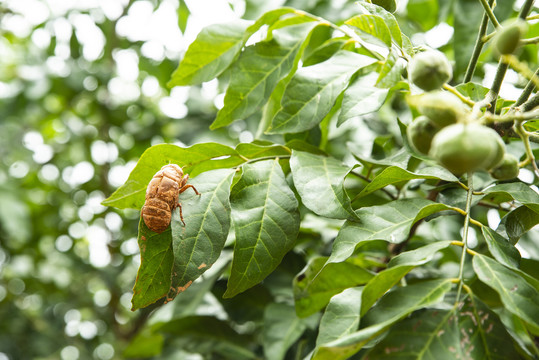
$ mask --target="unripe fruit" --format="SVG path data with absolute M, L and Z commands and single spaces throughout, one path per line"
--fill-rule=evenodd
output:
M 501 180 L 507 180 L 512 179 L 517 177 L 519 173 L 518 159 L 512 155 L 506 153 L 503 158 L 501 163 L 490 171 L 491 176 L 496 179 Z
M 495 55 L 496 56 L 513 54 L 518 47 L 519 46 L 519 42 L 523 35 L 527 32 L 528 26 L 527 22 L 519 18 L 504 23 L 502 28 L 498 29 L 492 41 L 493 50 Z
M 466 115 L 466 107 L 458 97 L 451 93 L 444 91 L 435 91 L 409 97 L 408 101 L 410 105 L 416 107 L 420 114 L 427 116 L 435 125 L 441 128 L 455 123 L 462 120 Z
M 425 155 L 429 152 L 431 145 L 432 140 L 434 136 L 440 129 L 432 123 L 428 117 L 424 116 L 420 116 L 413 121 L 407 128 L 407 136 L 410 143 L 415 150 Z
M 435 90 L 441 88 L 443 84 L 449 81 L 452 77 L 452 67 L 449 61 L 444 54 L 436 50 L 429 50 L 417 54 L 413 57 L 409 65 L 409 71 L 410 77 L 413 83 L 420 88 L 426 91 Z
M 437 133 L 433 138 L 429 155 L 435 159 L 448 170 L 457 175 L 478 170 L 488 170 L 500 163 L 505 152 L 505 146 L 502 139 L 494 130 L 482 125 L 473 124 L 455 124 L 444 128 Z
M 395 0 L 372 0 L 372 3 L 379 6 L 383 7 L 387 11 L 392 13 L 396 11 L 397 5 Z

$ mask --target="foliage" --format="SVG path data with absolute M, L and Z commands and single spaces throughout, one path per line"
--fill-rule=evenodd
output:
M 117 230 L 110 246 L 113 253 L 138 229 L 140 265 L 124 260 L 99 270 L 99 287 L 116 294 L 134 282 L 130 313 L 122 322 L 132 324 L 116 347 L 124 357 L 188 358 L 190 353 L 217 359 L 469 358 L 474 359 L 533 359 L 539 357 L 539 254 L 537 250 L 539 214 L 536 112 L 538 95 L 531 95 L 539 81 L 530 68 L 538 65 L 534 23 L 520 44 L 521 56 L 501 55 L 493 82 L 484 79 L 487 67 L 497 61 L 487 43 L 502 20 L 531 15 L 533 0 L 514 10 L 515 1 L 503 1 L 492 11 L 493 2 L 410 0 L 394 14 L 368 1 L 347 2 L 338 10 L 328 2 L 286 1 L 281 8 L 269 8 L 265 2 L 247 1 L 243 20 L 207 26 L 189 46 L 174 72 L 168 59 L 159 63 L 159 83 L 174 89 L 187 85 L 192 92 L 187 116 L 179 122 L 187 128 L 172 132 L 177 121 L 163 117 L 147 98 L 142 104 L 110 105 L 87 101 L 88 114 L 100 113 L 91 124 L 100 140 L 120 143 L 122 131 L 133 139 L 122 151 L 121 159 L 138 159 L 125 183 L 112 192 L 105 173 L 82 187 L 55 184 L 55 194 L 64 186 L 69 197 L 94 188 L 111 195 L 102 202 L 103 217 L 118 212 L 129 225 Z M 454 174 L 426 154 L 420 154 L 408 143 L 407 126 L 423 113 L 416 99 L 430 96 L 408 80 L 407 67 L 429 34 L 440 35 L 440 22 L 453 29 L 453 42 L 435 46 L 453 61 L 453 79 L 439 90 L 457 100 L 456 121 L 466 126 L 491 127 L 504 139 L 506 151 L 519 159 L 520 178 L 498 181 L 485 170 Z M 146 186 L 156 171 L 168 163 L 179 164 L 202 196 L 187 192 L 180 194 L 185 226 L 175 211 L 169 229 L 157 234 L 148 229 L 136 211 L 144 205 Z M 195 94 L 216 78 L 223 101 L 213 113 Z M 528 80 L 518 86 L 518 100 L 506 98 L 504 75 L 509 67 Z M 78 83 L 56 99 L 59 116 L 66 116 L 63 106 L 95 95 L 89 91 L 77 96 Z M 181 31 L 189 28 L 190 8 L 180 0 L 178 15 Z M 13 217 L 25 222 L 44 213 L 24 207 Z M 10 257 L 25 253 L 22 246 L 9 239 L 3 247 Z M 64 233 L 77 220 L 74 212 L 70 221 L 49 215 Z M 1 227 L 17 236 L 18 227 L 5 220 L 11 215 L 4 211 Z M 60 167 L 62 156 L 82 161 L 74 146 L 54 160 Z M 103 312 L 114 318 L 120 313 L 115 297 Z M 46 256 L 51 236 L 40 240 L 39 256 Z M 49 300 L 51 317 L 69 315 Z M 157 117 L 164 128 L 151 129 L 147 114 Z M 61 260 L 76 262 L 78 253 L 67 251 Z M 253 141 L 238 140 L 236 129 L 253 136 Z M 8 349 L 12 356 L 45 355 Z M 137 115 L 134 125 L 122 119 L 124 113 Z M 39 132 L 59 126 L 53 117 Z M 147 134 L 165 135 L 167 128 L 170 135 L 152 142 Z M 109 57 L 90 64 L 106 68 Z M 208 128 L 214 131 L 207 142 L 201 134 Z M 11 103 L 30 101 L 22 95 Z M 58 344 L 43 347 L 57 352 Z M 108 326 L 121 327 L 117 319 Z M 184 144 L 171 144 L 179 137 Z

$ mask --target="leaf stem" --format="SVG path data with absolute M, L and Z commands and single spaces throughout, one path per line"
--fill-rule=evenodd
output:
M 459 283 L 456 300 L 457 302 L 459 301 L 461 290 L 462 292 L 463 280 L 464 264 L 466 255 L 468 248 L 467 239 L 468 241 L 468 233 L 470 221 L 470 213 L 472 200 L 473 190 L 473 173 L 469 172 L 468 175 L 468 190 L 467 194 L 465 211 L 466 213 L 464 224 L 463 233 L 463 237 L 462 241 L 463 245 L 463 249 L 460 262 L 459 271 Z
M 484 44 L 483 37 L 486 33 L 488 25 L 488 16 L 486 12 L 485 12 L 482 20 L 474 47 L 472 55 L 468 64 L 464 78 L 464 83 L 471 81 L 474 72 L 477 65 L 478 60 Z M 494 0 L 490 0 L 488 6 L 490 10 L 490 7 L 494 2 Z
M 454 87 L 446 83 L 442 87 L 455 95 L 463 102 L 468 105 L 472 107 L 475 105 L 475 102 L 470 99 L 470 98 L 465 96 L 461 93 Z
M 451 245 L 461 246 L 459 247 L 464 247 L 464 243 L 461 241 L 453 241 L 452 240 Z M 474 256 L 478 255 L 479 253 L 475 251 L 468 248 L 466 248 L 466 252 L 471 255 Z

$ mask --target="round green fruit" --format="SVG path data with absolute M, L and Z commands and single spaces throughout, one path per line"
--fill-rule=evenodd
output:
M 508 22 L 504 22 L 502 28 L 498 29 L 495 35 L 492 40 L 493 51 L 496 56 L 513 54 L 519 46 L 519 42 L 523 35 L 527 32 L 528 26 L 527 22 L 519 18 L 515 20 L 511 20 Z
M 418 87 L 426 91 L 430 91 L 439 89 L 452 78 L 452 67 L 449 61 L 444 54 L 436 50 L 430 50 L 416 54 L 409 63 L 409 72 L 411 80 Z
M 466 107 L 456 95 L 445 91 L 434 91 L 411 97 L 410 101 L 410 105 L 415 106 L 420 113 L 428 117 L 433 123 L 439 127 L 444 127 L 460 121 L 466 116 Z
M 428 117 L 424 116 L 420 116 L 413 121 L 407 128 L 407 136 L 410 143 L 415 150 L 423 154 L 428 154 L 430 149 L 432 140 L 434 136 L 440 129 L 432 123 Z
M 503 157 L 501 163 L 492 169 L 490 171 L 491 176 L 496 179 L 501 180 L 507 180 L 512 179 L 517 177 L 519 173 L 518 159 L 512 155 L 506 153 Z
M 382 7 L 389 12 L 393 13 L 396 11 L 397 7 L 396 0 L 372 0 L 373 5 L 374 4 Z
M 489 170 L 500 163 L 505 153 L 505 145 L 499 135 L 492 129 L 482 125 L 476 124 L 453 124 L 442 129 L 433 138 L 429 155 L 435 159 L 443 166 L 454 174 L 458 175 L 479 170 Z

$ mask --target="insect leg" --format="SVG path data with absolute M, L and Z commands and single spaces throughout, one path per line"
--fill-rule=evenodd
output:
M 183 218 L 182 207 L 180 203 L 178 203 L 177 206 L 179 208 L 180 218 L 184 226 L 186 225 Z
M 188 185 L 184 185 L 180 190 L 180 193 L 182 193 L 188 189 L 188 188 L 192 188 L 195 192 L 197 195 L 201 195 L 193 185 L 187 184 Z

